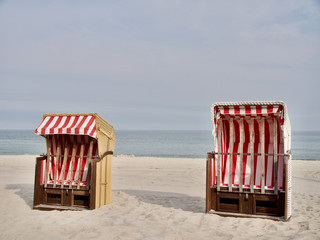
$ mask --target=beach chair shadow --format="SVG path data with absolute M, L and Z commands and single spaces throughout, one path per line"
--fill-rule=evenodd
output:
M 23 199 L 28 206 L 29 206 L 31 210 L 33 206 L 33 195 L 34 185 L 32 184 L 7 184 L 6 187 L 7 190 L 18 190 L 14 193 Z
M 180 209 L 191 212 L 196 213 L 201 213 L 205 212 L 204 204 L 205 202 L 205 198 L 191 196 L 179 193 L 167 192 L 152 191 L 138 190 L 134 190 L 120 189 L 122 190 L 117 190 L 136 197 L 140 200 L 147 203 L 161 205 L 167 208 L 171 208 Z

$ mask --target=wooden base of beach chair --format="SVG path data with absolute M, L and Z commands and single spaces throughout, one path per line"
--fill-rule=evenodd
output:
M 74 210 L 95 209 L 107 204 L 111 204 L 111 181 L 106 174 L 102 174 L 106 168 L 110 169 L 112 152 L 107 152 L 99 158 L 94 159 L 89 166 L 89 180 L 85 185 L 81 185 L 77 182 L 70 184 L 65 184 L 61 185 L 61 182 L 51 183 L 41 183 L 41 175 L 42 173 L 41 168 L 46 160 L 47 156 L 38 157 L 36 160 L 34 192 L 34 199 L 33 208 L 40 210 Z
M 210 180 L 211 162 L 212 154 L 208 153 L 207 170 L 206 197 L 206 212 L 215 213 L 223 216 L 246 217 L 255 217 L 279 220 L 287 220 L 285 211 L 286 207 L 286 195 L 284 191 L 276 191 L 273 189 L 249 188 L 242 188 L 230 186 L 220 186 L 218 189 L 217 185 L 213 186 L 210 186 Z
M 44 188 L 40 186 L 35 194 L 35 198 L 37 202 L 35 202 L 34 209 L 49 210 L 77 210 L 90 209 L 90 196 L 89 191 L 85 189 L 81 190 L 75 189 L 66 189 L 48 188 Z
M 280 217 L 284 217 L 284 209 L 285 195 L 283 192 L 279 192 L 278 195 L 272 194 L 265 194 L 245 192 L 240 193 L 238 192 L 227 192 L 219 191 L 215 188 L 211 188 L 207 197 L 207 212 L 213 210 L 216 212 L 226 212 L 223 214 L 231 213 L 269 216 Z

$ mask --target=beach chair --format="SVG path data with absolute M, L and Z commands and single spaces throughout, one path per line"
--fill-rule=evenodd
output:
M 258 217 L 288 221 L 291 215 L 291 127 L 285 103 L 281 102 L 269 101 L 271 102 L 240 102 L 214 103 L 211 108 L 211 118 L 213 125 L 213 134 L 215 142 L 214 152 L 208 152 L 207 167 L 206 198 L 206 212 L 214 213 L 227 216 Z
M 39 157 L 36 160 L 34 194 L 34 201 L 33 205 L 34 209 L 50 210 L 52 209 L 69 210 L 95 209 L 107 204 L 111 203 L 111 172 L 113 152 L 115 144 L 115 137 L 114 128 L 107 122 L 97 114 L 45 114 L 41 123 L 35 131 L 36 134 L 46 138 L 47 154 Z

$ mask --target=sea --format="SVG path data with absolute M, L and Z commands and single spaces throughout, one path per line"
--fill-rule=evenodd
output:
M 214 145 L 214 141 L 210 131 L 168 131 L 130 130 L 120 130 L 116 132 L 116 142 L 114 155 L 127 155 L 142 156 L 180 158 L 206 158 L 208 152 L 213 151 Z M 34 134 L 34 130 L 0 130 L 0 155 L 39 155 L 46 152 L 45 138 Z M 313 132 L 309 131 L 297 131 L 292 133 L 292 155 L 293 159 L 306 160 L 320 160 L 320 131 Z

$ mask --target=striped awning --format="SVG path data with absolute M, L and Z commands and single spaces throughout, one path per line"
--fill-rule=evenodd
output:
M 95 116 L 91 115 L 72 115 L 68 116 L 64 115 L 51 115 L 45 116 L 39 127 L 35 130 L 35 134 L 39 135 L 60 134 L 87 135 L 97 139 Z
M 249 102 L 227 103 L 217 103 L 212 106 L 212 119 L 218 120 L 220 118 L 244 118 L 248 117 L 252 118 L 261 117 L 278 117 L 282 126 L 284 123 L 285 114 L 284 111 L 284 103 L 280 102 L 275 102 L 269 101 L 271 102 Z

